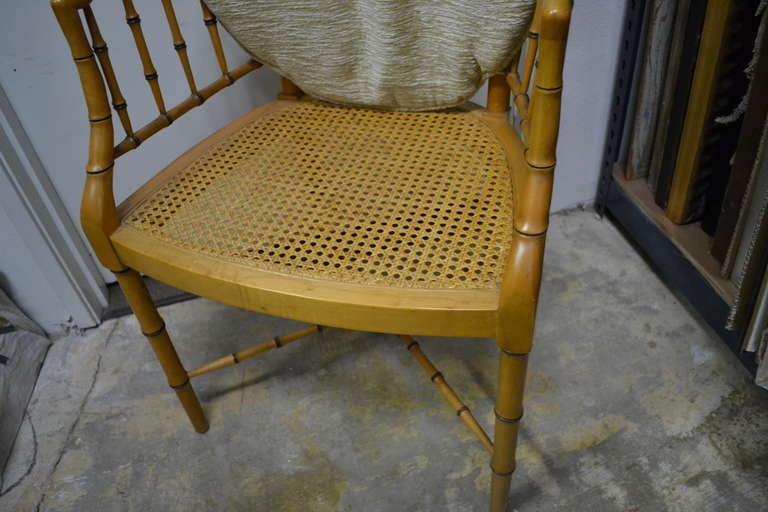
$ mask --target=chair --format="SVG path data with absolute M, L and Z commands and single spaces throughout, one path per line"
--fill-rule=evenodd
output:
M 154 352 L 196 431 L 205 432 L 209 426 L 189 379 L 306 337 L 326 326 L 396 334 L 492 457 L 491 511 L 505 510 L 513 470 L 528 354 L 531 348 L 552 185 L 559 120 L 563 62 L 572 0 L 539 0 L 532 20 L 521 75 L 517 72 L 522 51 L 517 50 L 505 72 L 489 77 L 487 110 L 468 104 L 457 108 L 421 111 L 387 110 L 341 106 L 313 100 L 286 77 L 279 99 L 250 112 L 189 150 L 117 207 L 111 187 L 115 160 L 260 65 L 255 59 L 231 69 L 224 54 L 215 16 L 204 2 L 201 10 L 222 75 L 208 86 L 198 88 L 171 0 L 162 0 L 171 35 L 191 94 L 178 105 L 167 109 L 133 1 L 124 0 L 125 13 L 159 116 L 135 130 L 89 0 L 52 0 L 51 4 L 70 47 L 83 87 L 90 124 L 90 142 L 81 212 L 82 227 L 101 263 L 114 273 Z M 186 291 L 239 307 L 309 323 L 310 327 L 226 356 L 187 372 L 141 279 L 140 272 Z M 414 336 L 495 337 L 500 352 L 493 442 L 415 342 Z M 127 136 L 115 145 L 110 101 Z M 509 123 L 510 95 L 516 111 L 516 123 Z

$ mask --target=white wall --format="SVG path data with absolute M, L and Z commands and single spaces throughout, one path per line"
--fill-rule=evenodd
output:
M 32 252 L 26 245 L 24 240 L 4 210 L 0 207 L 0 233 L 2 233 L 2 248 L 0 252 L 0 286 L 25 313 L 41 325 L 47 332 L 60 332 L 62 328 L 71 323 L 71 316 L 68 311 L 37 266 Z
M 575 0 L 566 58 L 564 82 L 563 106 L 557 156 L 558 160 L 552 203 L 553 211 L 593 202 L 596 196 L 607 130 L 627 0 Z
M 0 85 L 0 214 L 0 286 L 48 332 L 58 332 L 71 325 L 85 327 L 98 324 L 107 301 L 107 291 L 98 269 L 81 237 L 54 188 L 48 175 L 4 91 Z

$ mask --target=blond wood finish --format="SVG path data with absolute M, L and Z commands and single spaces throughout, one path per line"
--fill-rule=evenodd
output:
M 112 153 L 106 146 L 111 146 L 114 137 L 110 110 L 105 86 L 89 44 L 77 10 L 88 7 L 89 2 L 85 1 L 80 2 L 59 0 L 52 3 L 55 15 L 66 37 L 82 83 L 90 125 L 90 140 L 86 170 L 87 174 L 81 206 L 81 221 L 83 229 L 97 256 L 103 265 L 113 271 L 125 269 L 114 251 L 108 237 L 119 226 L 112 189 L 112 172 L 114 161 Z
M 426 356 L 423 352 L 420 346 L 411 336 L 401 334 L 400 338 L 409 352 L 417 361 L 429 377 L 431 382 L 436 386 L 457 415 L 477 438 L 489 453 L 493 454 L 493 444 L 491 440 L 472 414 L 468 406 L 464 404 L 458 396 L 446 381 L 443 375 Z
M 717 85 L 716 74 L 723 56 L 723 43 L 726 36 L 733 5 L 732 0 L 720 0 L 708 2 L 696 63 L 696 67 L 691 87 L 681 139 L 666 210 L 668 218 L 673 222 L 680 224 L 689 221 L 696 212 L 691 210 L 691 203 L 695 192 L 696 178 L 703 141 L 708 120 L 712 114 L 712 103 L 714 99 Z
M 169 125 L 188 111 L 200 105 L 209 98 L 246 74 L 261 67 L 260 63 L 252 60 L 235 68 L 226 75 L 220 77 L 170 109 L 164 115 L 160 115 L 136 131 L 133 137 L 127 137 L 114 148 L 114 157 L 116 158 L 138 147 L 139 144 Z
M 225 303 L 271 315 L 340 328 L 397 334 L 407 332 L 419 335 L 433 335 L 477 337 L 494 336 L 498 302 L 498 290 L 431 290 L 369 286 L 292 276 L 253 269 L 236 264 L 223 264 L 219 259 L 190 251 L 170 248 L 166 245 L 147 243 L 147 236 L 130 228 L 120 230 L 112 239 L 124 263 L 176 287 Z
M 493 75 L 488 82 L 487 108 L 489 112 L 498 113 L 505 113 L 509 110 L 510 104 L 510 88 L 507 83 L 504 75 Z
M 502 512 L 506 509 L 512 473 L 516 470 L 515 454 L 520 421 L 523 414 L 522 399 L 527 363 L 527 354 L 514 354 L 502 352 L 499 363 L 497 396 L 495 409 L 494 448 L 491 463 L 491 512 Z
M 527 146 L 524 152 L 525 172 L 513 171 L 516 200 L 521 201 L 515 210 L 516 237 L 513 241 L 501 290 L 496 340 L 501 351 L 495 411 L 494 451 L 491 462 L 491 512 L 503 512 L 506 508 L 511 478 L 516 466 L 515 459 L 519 422 L 522 417 L 522 400 L 527 362 L 527 354 L 531 348 L 543 259 L 544 239 L 547 227 L 559 124 L 563 66 L 572 6 L 572 0 L 544 0 L 537 5 L 536 24 L 540 23 L 538 51 L 540 55 L 534 81 L 533 96 L 529 107 L 530 127 L 525 140 Z M 518 152 L 520 146 L 507 144 Z M 529 202 L 535 197 L 538 202 Z
M 344 281 L 329 279 L 327 270 L 318 274 L 298 273 L 288 268 L 280 269 L 248 268 L 251 258 L 230 262 L 195 249 L 161 242 L 156 236 L 149 238 L 133 222 L 125 223 L 111 238 L 126 264 L 172 285 L 240 307 L 328 326 L 393 333 L 407 332 L 412 334 L 437 335 L 491 336 L 495 334 L 496 313 L 499 302 L 499 286 L 490 281 L 476 288 L 443 278 L 446 284 L 431 288 L 394 286 L 354 281 L 354 275 Z M 274 115 L 300 110 L 294 102 L 277 102 L 259 108 L 204 141 L 170 166 L 125 201 L 120 208 L 121 217 L 126 218 L 150 197 L 167 195 L 166 190 L 175 189 L 179 194 L 178 176 L 184 177 L 184 183 L 195 183 L 184 172 L 220 144 L 232 144 L 231 137 L 264 118 L 269 119 L 270 130 L 277 130 Z M 506 143 L 502 145 L 508 160 L 514 160 L 516 169 L 525 170 L 519 138 L 509 130 Z M 497 129 L 506 125 L 502 117 L 475 109 L 455 116 L 468 116 L 485 124 L 501 139 Z M 512 236 L 514 229 L 511 220 L 503 228 Z M 299 196 L 298 204 L 312 200 L 309 196 Z M 497 186 L 513 189 L 508 179 Z M 159 208 L 172 209 L 171 205 L 157 204 Z M 147 211 L 152 212 L 156 206 L 148 204 Z M 445 245 L 446 254 L 455 250 Z M 518 150 L 509 146 L 516 141 Z M 267 202 L 281 201 L 278 196 Z M 321 115 L 313 108 L 312 116 Z M 425 173 L 423 183 L 430 183 Z M 337 119 L 346 119 L 342 112 Z M 386 112 L 375 116 L 390 116 Z M 405 166 L 407 159 L 398 162 Z M 483 265 L 490 268 L 492 261 Z M 200 188 L 194 193 L 204 193 Z M 408 118 L 407 113 L 398 116 Z
M 526 141 L 529 134 L 530 102 L 529 93 L 530 85 L 534 72 L 538 50 L 542 3 L 538 1 L 529 31 L 522 79 L 518 71 L 520 54 L 516 55 L 506 79 L 513 97 L 513 101 L 519 121 L 519 128 Z
M 157 107 L 158 112 L 162 115 L 166 113 L 166 109 L 159 83 L 158 74 L 151 58 L 141 26 L 141 20 L 133 4 L 133 0 L 123 0 L 123 3 L 125 11 L 126 21 L 131 30 L 135 43 L 143 68 L 145 78 L 149 86 Z
M 273 103 L 239 131 L 214 145 L 190 165 L 179 170 L 156 190 L 148 190 L 134 208 L 126 212 L 122 223 L 162 243 L 258 269 L 327 281 L 351 282 L 365 285 L 433 289 L 497 288 L 513 229 L 513 208 L 510 173 L 505 153 L 491 129 L 472 112 L 386 112 L 344 108 L 306 101 Z M 356 157 L 348 157 L 350 141 L 355 141 Z M 418 150 L 435 145 L 442 147 L 440 152 Z M 409 169 L 420 169 L 417 179 Z M 391 192 L 381 197 L 381 189 Z M 284 150 L 289 140 L 291 151 Z
M 278 99 L 283 100 L 296 100 L 300 99 L 304 95 L 300 88 L 293 83 L 290 79 L 281 76 L 281 83 L 282 87 L 281 91 L 278 95 Z
M 268 351 L 276 349 L 300 339 L 311 335 L 320 332 L 322 328 L 317 325 L 313 325 L 289 334 L 275 337 L 270 340 L 220 358 L 189 371 L 187 375 L 191 378 L 237 364 L 242 361 Z
M 538 48 L 538 42 L 541 25 L 542 4 L 540 1 L 536 6 L 528 37 L 528 47 L 526 51 L 526 57 L 521 85 L 519 92 L 527 92 L 529 89 L 534 70 Z
M 116 274 L 120 286 L 141 327 L 142 332 L 147 338 L 166 375 L 169 386 L 174 389 L 180 401 L 196 431 L 202 433 L 207 431 L 209 426 L 196 395 L 191 385 L 190 380 L 171 342 L 163 321 L 159 315 L 147 290 L 139 274 L 133 270 L 128 270 Z
M 127 137 L 133 137 L 133 130 L 127 108 L 127 103 L 123 96 L 116 78 L 109 55 L 107 45 L 100 32 L 99 28 L 92 10 L 90 6 L 84 9 L 84 14 L 91 38 L 93 51 L 97 56 L 106 83 L 112 100 L 112 106 L 117 113 Z
M 85 184 L 81 204 L 81 222 L 83 229 L 99 260 L 106 267 L 116 273 L 118 280 L 152 347 L 193 426 L 199 432 L 207 431 L 208 426 L 200 405 L 149 295 L 138 274 L 127 267 L 116 254 L 109 238 L 120 225 L 112 188 L 114 160 L 122 151 L 114 147 L 114 134 L 110 107 L 107 97 L 107 88 L 123 125 L 128 143 L 123 151 L 137 147 L 141 140 L 161 129 L 162 123 L 153 122 L 158 126 L 145 127 L 134 133 L 127 113 L 126 106 L 107 52 L 107 46 L 99 30 L 88 0 L 52 0 L 51 5 L 69 46 L 82 84 L 90 125 L 90 140 Z M 179 116 L 233 81 L 230 76 L 227 83 L 214 82 L 198 95 L 194 104 L 187 103 L 173 109 L 171 116 L 167 113 L 157 84 L 155 71 L 140 26 L 140 21 L 131 0 L 124 0 L 124 8 L 144 70 L 162 119 L 169 125 L 174 115 Z M 251 61 L 237 70 L 238 77 L 257 67 L 258 63 Z M 81 9 L 91 35 L 90 46 L 80 15 Z M 93 53 L 99 54 L 100 70 Z
M 212 45 L 219 65 L 220 70 L 223 76 L 226 76 L 228 72 L 228 67 L 217 26 L 217 19 L 207 6 L 204 1 L 200 0 L 200 4 L 203 12 L 203 17 L 205 25 L 207 26 Z
M 87 0 L 51 0 L 51 4 L 71 50 L 82 83 L 91 129 L 81 214 L 82 227 L 100 261 L 115 274 L 168 379 L 197 432 L 209 427 L 188 379 L 224 367 L 316 331 L 316 326 L 232 354 L 187 372 L 182 364 L 137 270 L 185 290 L 237 306 L 316 324 L 401 334 L 410 351 L 469 428 L 492 454 L 491 512 L 502 512 L 506 507 L 510 478 L 515 466 L 515 453 L 528 353 L 531 348 L 543 256 L 559 122 L 563 64 L 572 0 L 540 0 L 535 14 L 521 76 L 516 72 L 521 55 L 515 55 L 509 75 L 490 78 L 487 111 L 469 109 L 465 114 L 488 129 L 493 136 L 482 144 L 496 144 L 505 155 L 509 175 L 498 184 L 511 190 L 513 209 L 498 281 L 491 280 L 480 288 L 447 286 L 408 287 L 329 279 L 265 270 L 159 242 L 122 220 L 160 187 L 191 166 L 216 145 L 264 115 L 285 108 L 303 95 L 300 89 L 284 78 L 282 99 L 247 114 L 186 153 L 116 208 L 112 187 L 114 160 L 245 74 L 261 66 L 253 60 L 229 71 L 214 16 L 202 1 L 202 13 L 222 76 L 199 90 L 194 79 L 184 40 L 170 0 L 161 0 L 172 37 L 191 96 L 174 107 L 166 109 L 133 1 L 124 0 L 125 11 L 143 68 L 160 115 L 134 131 L 103 39 Z M 500 352 L 494 443 L 490 439 L 409 335 L 428 335 L 496 337 Z M 127 137 L 115 145 L 108 92 Z M 523 139 L 508 122 L 511 89 Z M 81 16 L 82 12 L 90 34 L 89 42 Z
M 182 35 L 175 12 L 173 5 L 171 0 L 162 0 L 163 7 L 169 26 L 172 37 L 174 48 L 176 50 L 186 78 L 191 94 L 194 95 L 198 92 L 187 53 L 186 43 Z

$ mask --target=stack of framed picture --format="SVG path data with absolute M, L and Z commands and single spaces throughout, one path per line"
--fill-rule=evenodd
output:
M 768 0 L 629 0 L 623 48 L 598 203 L 618 220 L 657 266 L 670 285 L 682 292 L 764 385 L 768 384 L 768 137 Z

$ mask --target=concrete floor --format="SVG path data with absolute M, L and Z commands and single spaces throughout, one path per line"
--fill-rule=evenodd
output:
M 195 380 L 212 426 L 205 436 L 193 433 L 132 318 L 124 318 L 54 344 L 44 366 L 4 480 L 0 509 L 7 511 L 485 511 L 489 481 L 488 456 L 451 411 L 395 337 L 333 329 L 243 364 Z M 720 341 L 672 295 L 611 224 L 588 212 L 577 211 L 555 216 L 548 246 L 537 336 L 526 393 L 526 411 L 511 502 L 515 511 L 746 511 L 768 510 L 768 393 L 752 385 L 748 375 Z M 299 325 L 198 299 L 161 310 L 188 366 L 193 366 Z M 486 427 L 491 424 L 497 350 L 491 340 L 423 339 L 421 344 Z

